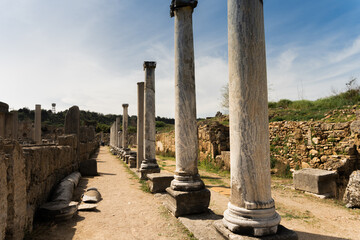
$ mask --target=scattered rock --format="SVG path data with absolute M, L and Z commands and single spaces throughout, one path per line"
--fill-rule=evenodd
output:
M 85 203 L 81 203 L 78 207 L 78 211 L 92 211 L 96 209 L 97 208 L 97 204 L 91 204 Z
M 101 194 L 99 192 L 96 188 L 91 188 L 87 189 L 85 193 L 84 193 L 82 197 L 82 201 L 86 203 L 95 203 L 99 202 L 102 198 L 101 199 Z
M 350 175 L 349 182 L 346 189 L 343 199 L 343 201 L 346 203 L 346 207 L 351 208 L 360 208 L 360 170 L 356 170 L 358 171 L 355 171 Z

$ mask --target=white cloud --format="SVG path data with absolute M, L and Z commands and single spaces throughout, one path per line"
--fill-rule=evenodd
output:
M 333 88 L 342 90 L 349 78 L 359 76 L 360 56 L 360 36 L 352 40 L 348 40 L 350 47 L 335 48 L 337 45 L 336 38 L 332 39 L 335 41 L 306 43 L 307 45 L 286 47 L 284 45 L 282 49 L 271 50 L 271 56 L 268 56 L 268 78 L 271 88 L 269 93 L 270 99 L 276 101 L 283 98 L 295 100 L 304 98 L 313 100 L 330 95 Z

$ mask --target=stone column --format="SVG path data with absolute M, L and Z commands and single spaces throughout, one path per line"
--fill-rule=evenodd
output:
M 128 120 L 128 104 L 123 104 L 123 115 L 122 132 L 122 146 L 124 150 L 128 150 L 128 138 L 127 134 Z
M 263 6 L 262 0 L 228 0 L 229 82 L 229 105 L 230 127 L 231 194 L 228 209 L 224 212 L 223 225 L 234 233 L 262 236 L 276 234 L 281 217 L 276 213 L 274 201 L 271 195 L 270 160 L 268 120 L 268 104 L 265 45 L 264 29 Z
M 116 138 L 115 143 L 115 147 L 120 148 L 118 147 L 122 147 L 118 144 L 120 144 L 119 134 L 118 133 L 120 130 L 120 117 L 116 117 L 115 133 Z
M 195 76 L 192 16 L 193 10 L 197 5 L 197 0 L 173 0 L 171 6 L 171 16 L 175 17 L 175 137 L 176 159 L 176 169 L 174 179 L 171 183 L 171 187 L 166 189 L 169 194 L 168 208 L 172 211 L 175 216 L 202 212 L 207 210 L 210 199 L 210 192 L 205 187 L 203 182 L 200 178 L 197 167 L 198 157 L 198 135 L 196 115 Z M 177 205 L 170 204 L 175 201 Z
M 18 139 L 18 111 L 12 111 L 13 118 L 12 121 L 13 119 L 12 128 L 12 138 L 16 140 Z
M 157 173 L 161 171 L 157 163 L 156 158 L 156 154 L 155 150 L 156 148 L 155 137 L 156 133 L 155 124 L 155 74 L 156 62 L 144 62 L 143 66 L 145 73 L 144 98 L 144 153 L 144 159 L 141 164 L 140 170 L 142 179 L 146 178 L 146 174 L 151 173 Z
M 6 120 L 6 115 L 8 112 L 8 108 L 9 108 L 8 104 L 1 102 L 0 103 L 0 137 L 1 137 L 5 138 L 6 132 L 6 128 L 5 130 L 6 126 L 5 127 Z
M 42 143 L 41 134 L 41 105 L 37 104 L 36 106 L 35 104 L 35 134 L 34 141 L 37 143 L 35 144 L 40 144 Z
M 137 83 L 138 89 L 137 87 L 138 92 L 137 113 L 137 162 L 136 166 L 138 170 L 139 169 L 140 169 L 142 161 L 144 160 L 144 146 L 143 148 L 144 140 L 144 82 L 139 82 Z
M 76 145 L 74 151 L 75 157 L 79 164 L 80 164 L 80 110 L 78 106 L 72 106 L 68 111 L 65 116 L 65 120 L 64 129 L 65 134 L 75 134 L 76 136 Z

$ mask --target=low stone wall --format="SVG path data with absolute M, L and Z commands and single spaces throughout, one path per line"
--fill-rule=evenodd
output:
M 91 141 L 79 143 L 75 134 L 58 137 L 59 145 L 38 145 L 20 146 L 16 140 L 4 140 L 0 139 L 0 239 L 23 239 L 24 233 L 32 231 L 33 218 L 36 210 L 41 204 L 46 202 L 53 187 L 63 178 L 70 173 L 79 169 L 80 162 L 89 159 L 92 154 L 98 149 L 99 145 L 98 141 Z
M 360 119 L 352 122 L 338 123 L 330 123 L 317 121 L 301 122 L 289 121 L 275 122 L 269 123 L 271 158 L 272 164 L 280 163 L 286 165 L 295 170 L 303 168 L 315 168 L 327 170 L 334 170 L 338 173 L 337 188 L 338 191 L 337 196 L 341 199 L 346 188 L 350 174 L 355 170 L 360 169 L 360 162 L 359 158 L 360 150 Z M 200 160 L 212 161 L 216 165 L 226 170 L 230 170 L 230 163 L 229 128 L 215 121 L 210 121 L 206 120 L 199 123 L 198 127 L 199 145 L 199 156 Z M 175 152 L 175 145 L 174 132 L 157 134 L 156 140 L 157 152 L 162 153 Z
M 0 204 L 1 213 L 0 214 L 1 218 L 0 225 L 0 235 L 1 239 L 22 239 L 25 232 L 31 229 L 27 213 L 27 202 L 26 195 L 27 197 L 26 188 L 27 182 L 25 171 L 25 160 L 20 146 L 16 141 L 10 140 L 4 140 L 0 139 L 0 172 L 1 170 L 0 198 L 3 198 Z

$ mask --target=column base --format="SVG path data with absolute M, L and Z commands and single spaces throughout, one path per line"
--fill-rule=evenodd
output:
M 275 207 L 262 209 L 249 209 L 238 207 L 230 203 L 229 202 L 228 208 L 224 213 L 223 223 L 231 232 L 241 234 L 256 236 L 261 236 L 272 235 L 277 233 L 277 228 L 280 222 L 281 218 L 277 212 L 275 211 Z
M 130 156 L 129 159 L 129 167 L 132 168 L 136 168 L 136 157 L 134 156 Z
M 275 235 L 271 235 L 259 237 L 257 237 L 249 235 L 242 235 L 231 232 L 228 228 L 224 225 L 223 220 L 217 220 L 215 221 L 214 221 L 213 225 L 218 232 L 225 238 L 223 239 L 240 240 L 291 240 L 298 240 L 298 237 L 295 231 L 290 230 L 281 225 L 277 226 L 277 232 Z
M 204 188 L 200 190 L 194 191 L 178 191 L 174 190 L 170 187 L 166 188 L 167 193 L 167 197 L 165 201 L 165 205 L 172 214 L 176 217 L 191 214 L 202 213 L 208 211 L 208 208 L 210 200 L 210 192 L 208 189 Z

